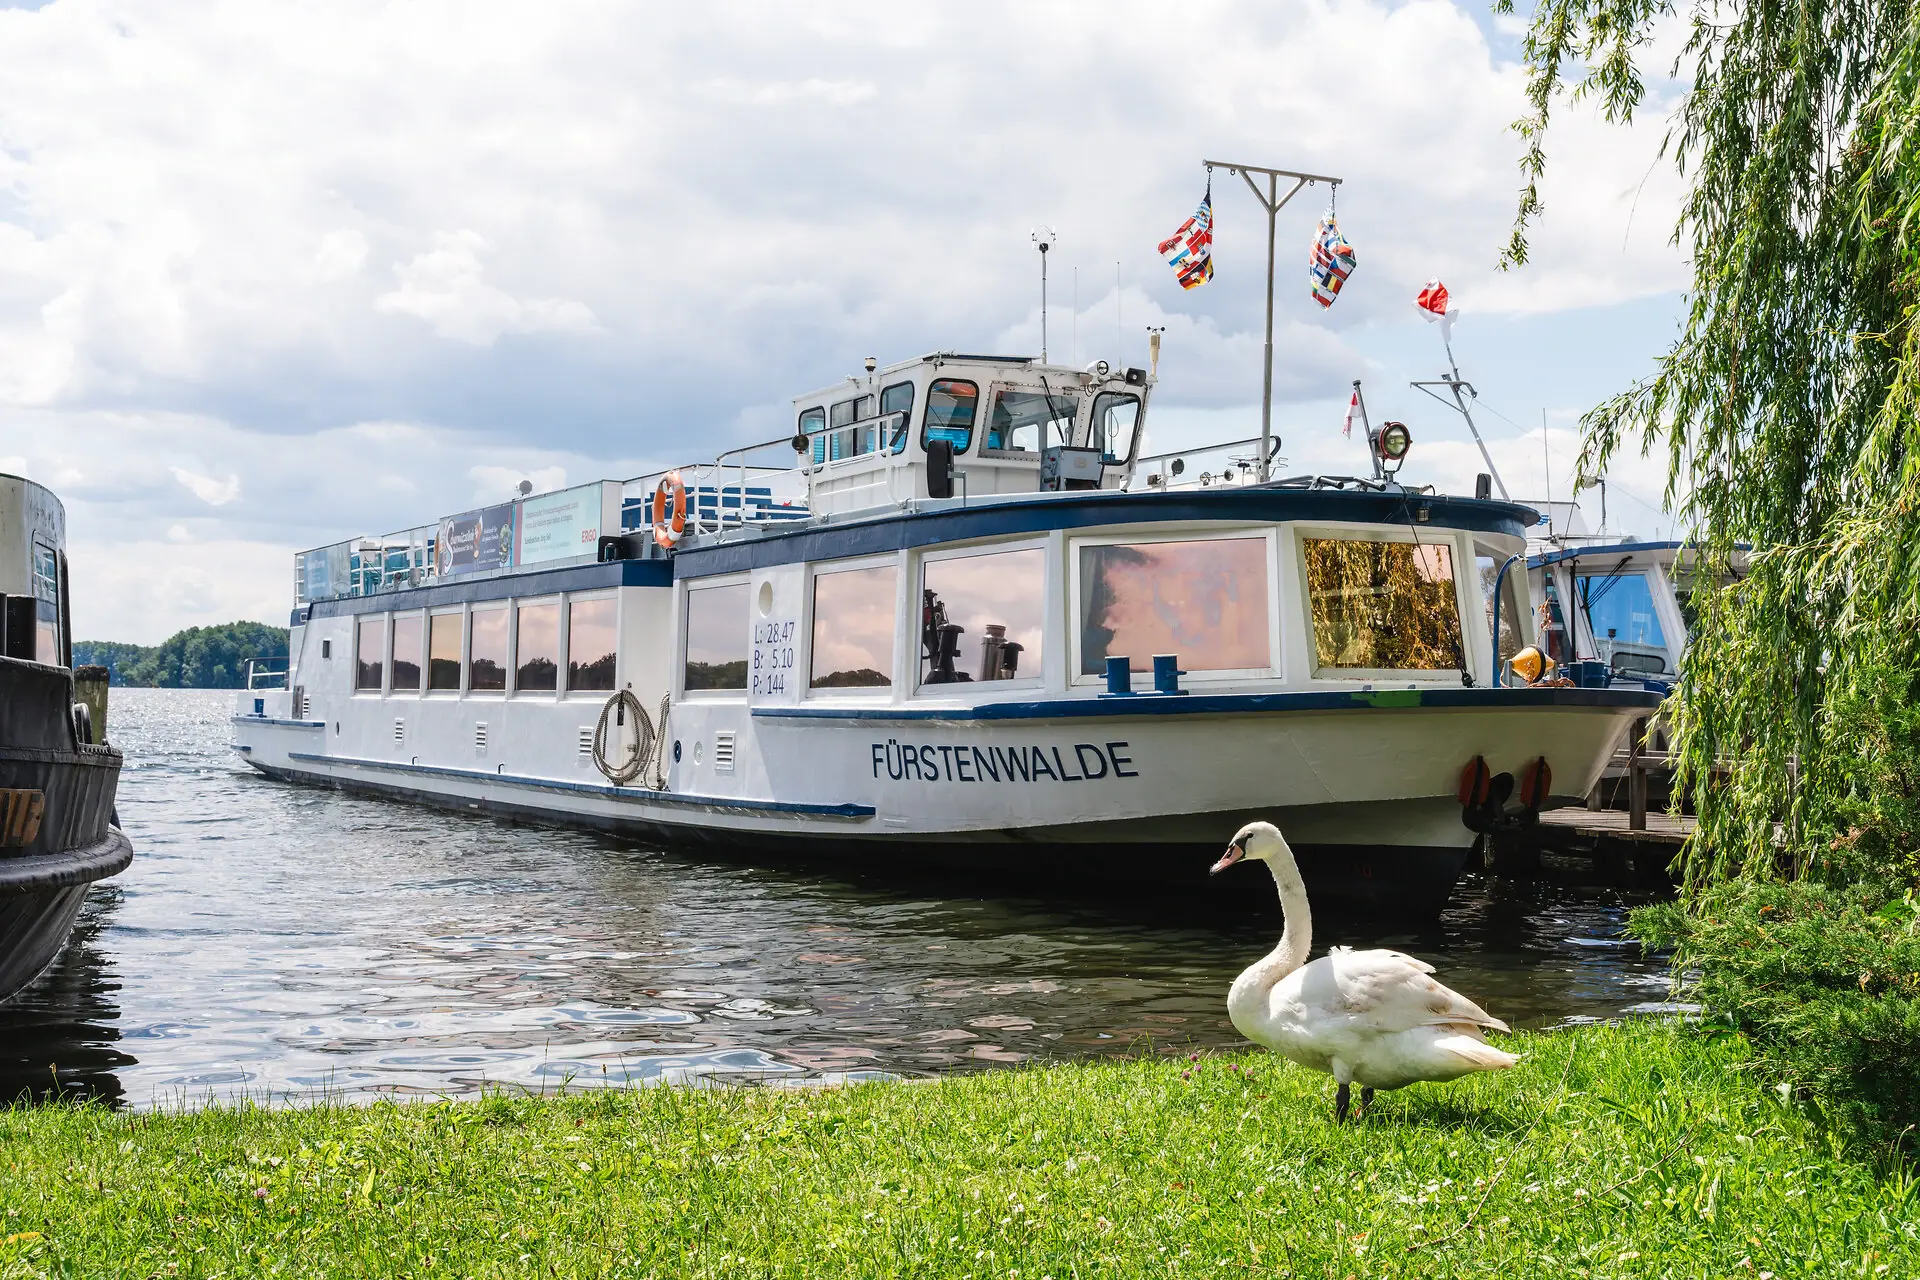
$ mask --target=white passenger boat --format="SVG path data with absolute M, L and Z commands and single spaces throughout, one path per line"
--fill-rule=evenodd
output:
M 235 748 L 267 775 L 760 857 L 813 856 L 1109 885 L 1124 880 L 1199 884 L 1222 839 L 1253 816 L 1277 821 L 1298 853 L 1316 900 L 1437 912 L 1480 833 L 1585 795 L 1629 723 L 1659 702 L 1646 690 L 1500 687 L 1489 622 L 1496 570 L 1524 552 L 1534 512 L 1517 504 L 1434 495 L 1384 479 L 1251 481 L 1247 459 L 1136 458 L 1153 379 L 1145 371 L 1049 366 L 1024 358 L 941 353 L 856 375 L 794 401 L 796 437 L 677 472 L 529 497 L 383 538 L 360 538 L 300 555 L 287 688 L 248 690 L 234 720 Z M 1507 642 L 1532 612 L 1524 571 L 1501 578 Z

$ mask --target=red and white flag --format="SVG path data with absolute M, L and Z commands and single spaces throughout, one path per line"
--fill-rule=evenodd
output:
M 1343 436 L 1350 438 L 1355 413 L 1360 410 L 1360 401 L 1357 387 L 1352 395 L 1343 426 Z
M 1424 319 L 1442 324 L 1443 333 L 1450 335 L 1452 325 L 1458 314 L 1458 308 L 1452 304 L 1448 289 L 1436 278 L 1430 279 L 1415 299 L 1415 306 L 1419 308 Z

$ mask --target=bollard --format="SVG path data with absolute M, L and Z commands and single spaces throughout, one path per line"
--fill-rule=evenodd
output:
M 1152 657 L 1154 689 L 1155 693 L 1163 695 L 1179 694 L 1184 692 L 1179 685 L 1179 677 L 1185 673 L 1179 670 L 1177 655 L 1161 654 Z
M 1107 690 L 1109 696 L 1123 696 L 1131 693 L 1131 681 L 1130 658 L 1125 656 L 1109 656 L 1106 660 L 1106 670 Z
M 92 732 L 91 740 L 94 745 L 104 744 L 107 739 L 107 720 L 109 672 L 105 666 L 90 665 L 74 668 L 73 673 L 74 694 L 77 701 L 87 706 L 91 718 Z

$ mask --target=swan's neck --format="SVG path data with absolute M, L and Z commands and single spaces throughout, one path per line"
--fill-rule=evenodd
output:
M 1237 1006 L 1245 1004 L 1249 1012 L 1264 1005 L 1266 994 L 1282 980 L 1305 964 L 1311 948 L 1312 926 L 1306 891 L 1296 864 L 1290 853 L 1284 852 L 1266 861 L 1276 883 L 1283 913 L 1283 933 L 1275 949 L 1244 972 L 1234 984 L 1229 996 L 1230 1017 L 1240 1012 Z

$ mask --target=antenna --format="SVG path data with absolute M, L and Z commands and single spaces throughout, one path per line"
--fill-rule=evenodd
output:
M 1077 289 L 1078 269 L 1076 264 L 1072 269 L 1072 314 L 1070 324 L 1070 364 L 1078 366 L 1077 325 L 1078 308 L 1077 303 Z
M 1116 346 L 1115 359 L 1121 366 L 1125 366 L 1122 320 L 1122 291 L 1121 260 L 1116 260 Z
M 1045 365 L 1048 361 L 1047 338 L 1047 255 L 1056 238 L 1056 233 L 1052 227 L 1043 225 L 1031 234 L 1040 254 L 1041 272 L 1041 363 Z
M 1444 405 L 1449 403 L 1432 391 L 1433 387 L 1446 387 L 1452 395 L 1452 404 L 1465 420 L 1502 499 L 1510 501 L 1510 495 L 1471 416 L 1469 400 L 1477 398 L 1477 391 L 1472 384 L 1460 378 L 1457 363 L 1451 350 L 1450 340 L 1443 331 L 1443 341 L 1449 362 L 1449 373 L 1438 379 L 1413 381 L 1408 385 L 1421 390 Z

